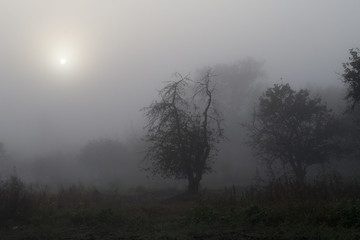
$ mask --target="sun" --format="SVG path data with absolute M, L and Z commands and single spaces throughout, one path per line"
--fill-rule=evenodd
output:
M 65 58 L 61 58 L 60 60 L 59 58 L 59 62 L 61 65 L 65 65 L 67 63 L 67 59 Z

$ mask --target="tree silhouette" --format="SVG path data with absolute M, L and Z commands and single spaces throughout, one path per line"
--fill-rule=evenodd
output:
M 168 82 L 166 86 L 159 92 L 160 100 L 154 102 L 148 107 L 144 109 L 147 120 L 147 132 L 145 139 L 149 144 L 145 158 L 151 165 L 146 169 L 155 175 L 160 175 L 165 178 L 188 179 L 188 192 L 194 194 L 198 192 L 199 188 L 199 184 L 204 173 L 211 171 L 212 159 L 216 154 L 217 150 L 215 147 L 218 142 L 223 139 L 223 130 L 221 127 L 221 118 L 214 104 L 214 93 L 215 89 L 211 81 L 212 75 L 210 69 L 201 80 L 195 82 L 190 79 L 179 74 L 175 74 L 176 80 Z
M 350 62 L 343 63 L 344 71 L 343 75 L 342 73 L 342 78 L 344 82 L 347 86 L 347 93 L 346 98 L 349 102 L 351 109 L 353 110 L 360 101 L 360 51 L 357 47 L 357 49 L 351 49 L 349 50 L 351 57 L 349 57 Z
M 347 93 L 345 98 L 348 102 L 348 108 L 346 112 L 345 118 L 349 118 L 352 122 L 347 129 L 349 134 L 348 141 L 346 144 L 347 146 L 351 146 L 351 151 L 350 157 L 359 159 L 360 153 L 359 149 L 360 143 L 360 111 L 359 107 L 360 99 L 360 51 L 357 47 L 356 49 L 350 49 L 349 51 L 351 56 L 349 58 L 349 62 L 343 63 L 344 72 L 341 76 L 343 81 L 347 87 Z
M 277 162 L 290 168 L 295 176 L 296 180 L 299 184 L 304 184 L 306 172 L 309 166 L 327 161 L 331 157 L 334 146 L 331 140 L 336 133 L 336 122 L 327 106 L 322 104 L 319 97 L 310 98 L 308 90 L 301 89 L 297 92 L 291 89 L 290 84 L 275 84 L 273 88 L 268 88 L 260 99 L 258 107 L 254 114 L 253 124 L 248 126 L 250 138 L 249 142 L 255 151 L 266 163 L 270 165 Z
M 121 142 L 117 140 L 111 139 L 97 139 L 88 142 L 81 150 L 79 158 L 79 162 L 87 174 L 88 181 L 95 181 L 100 184 L 104 183 L 108 183 L 117 182 L 121 179 L 126 169 L 129 170 L 128 162 L 131 157 L 129 152 L 126 146 Z

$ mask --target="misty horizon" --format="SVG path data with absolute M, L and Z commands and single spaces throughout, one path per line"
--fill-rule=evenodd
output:
M 143 109 L 159 99 L 158 92 L 166 82 L 174 80 L 174 73 L 179 73 L 196 81 L 205 69 L 213 69 L 219 94 L 215 100 L 224 116 L 225 136 L 230 140 L 221 144 L 221 150 L 213 172 L 207 180 L 209 184 L 234 182 L 245 185 L 251 182 L 255 174 L 257 163 L 246 145 L 246 131 L 240 126 L 248 121 L 257 102 L 264 90 L 276 83 L 281 84 L 290 83 L 294 89 L 309 88 L 312 95 L 318 95 L 336 112 L 343 111 L 345 90 L 339 75 L 343 70 L 342 63 L 348 61 L 348 50 L 357 46 L 360 33 L 353 30 L 357 28 L 357 10 L 360 4 L 354 1 L 337 2 L 333 1 L 302 2 L 294 1 L 196 1 L 171 2 L 167 1 L 51 1 L 32 0 L 28 1 L 0 1 L 1 22 L 0 61 L 0 140 L 3 144 L 8 159 L 6 174 L 15 170 L 30 181 L 44 181 L 54 171 L 53 162 L 59 169 L 80 168 L 72 174 L 87 175 L 79 166 L 75 167 L 84 148 L 88 143 L 102 139 L 109 139 L 120 142 L 133 154 L 122 162 L 128 164 L 131 173 L 144 180 L 147 174 L 139 167 L 142 158 L 146 121 Z M 59 181 L 79 181 L 71 175 L 59 176 Z M 126 182 L 132 182 L 124 169 L 117 174 Z

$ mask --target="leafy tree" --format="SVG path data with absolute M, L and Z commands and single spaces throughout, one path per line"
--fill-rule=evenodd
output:
M 4 160 L 5 158 L 6 160 L 6 153 L 5 149 L 4 144 L 0 142 L 0 161 Z
M 299 184 L 303 184 L 308 167 L 312 165 L 322 163 L 328 161 L 332 155 L 335 146 L 332 140 L 336 133 L 336 123 L 335 119 L 326 105 L 322 104 L 319 97 L 310 97 L 308 90 L 301 89 L 297 92 L 291 88 L 289 84 L 275 84 L 273 88 L 268 88 L 260 98 L 258 107 L 254 114 L 253 124 L 249 126 L 250 144 L 258 155 L 270 166 L 276 162 L 290 168 L 296 179 Z
M 345 145 L 351 148 L 350 154 L 350 158 L 359 158 L 360 154 L 359 148 L 360 142 L 360 110 L 359 106 L 360 100 L 360 51 L 357 47 L 356 49 L 350 49 L 349 51 L 351 56 L 349 58 L 350 62 L 343 63 L 344 72 L 341 76 L 343 81 L 347 87 L 347 93 L 345 98 L 348 102 L 348 111 L 344 112 L 346 113 L 345 118 L 351 119 L 351 123 L 349 122 L 347 131 L 349 136 Z
M 349 57 L 350 62 L 343 63 L 344 71 L 343 75 L 342 73 L 342 78 L 345 84 L 348 86 L 346 98 L 349 102 L 351 109 L 353 110 L 360 101 L 360 51 L 357 47 L 357 49 L 351 49 L 349 50 L 351 57 Z
M 219 146 L 220 149 L 218 157 L 222 160 L 214 164 L 214 168 L 217 172 L 216 176 L 212 177 L 212 182 L 221 182 L 225 184 L 231 184 L 235 181 L 248 181 L 253 178 L 252 170 L 256 167 L 256 163 L 247 161 L 251 158 L 251 149 L 245 144 L 238 144 L 243 142 L 246 137 L 246 129 L 243 128 L 241 123 L 248 121 L 251 117 L 249 113 L 260 95 L 266 89 L 262 82 L 265 75 L 263 68 L 263 63 L 250 58 L 245 59 L 229 64 L 221 64 L 215 65 L 212 69 L 215 76 L 213 81 L 216 81 L 216 96 L 218 109 L 221 109 L 222 116 L 226 121 L 226 127 L 224 133 L 229 141 L 222 142 Z M 242 169 L 242 173 L 239 175 L 239 169 Z M 243 161 L 238 160 L 240 155 Z
M 147 169 L 154 175 L 160 175 L 165 178 L 188 179 L 188 192 L 194 194 L 198 192 L 200 182 L 204 173 L 211 171 L 212 161 L 217 152 L 216 145 L 219 141 L 223 139 L 223 130 L 221 127 L 221 119 L 214 104 L 214 93 L 215 89 L 211 81 L 212 77 L 211 71 L 208 71 L 201 80 L 195 82 L 179 74 L 175 74 L 176 80 L 168 82 L 166 86 L 159 92 L 160 100 L 154 102 L 148 107 L 144 109 L 147 120 L 147 132 L 145 139 L 149 144 L 145 158 L 151 165 Z
M 0 177 L 4 175 L 6 175 L 10 174 L 13 168 L 11 165 L 9 157 L 6 152 L 4 145 L 1 141 L 0 144 Z
M 129 170 L 128 162 L 129 162 L 130 155 L 125 145 L 119 141 L 111 139 L 97 139 L 88 142 L 82 149 L 79 160 L 81 165 L 84 167 L 84 170 L 88 171 L 87 177 L 91 176 L 92 180 L 101 181 L 106 183 L 113 182 L 119 179 L 124 172 L 124 168 L 125 169 Z
M 228 125 L 230 121 L 235 122 L 238 127 L 239 125 L 239 118 L 242 115 L 247 114 L 247 107 L 258 97 L 261 93 L 263 91 L 258 89 L 263 87 L 257 85 L 259 80 L 265 76 L 263 69 L 263 63 L 250 58 L 246 58 L 233 64 L 227 65 L 216 65 L 213 69 L 214 74 L 215 72 L 217 83 L 217 91 L 216 93 L 219 98 L 218 104 L 220 107 L 222 112 L 226 118 L 226 125 Z M 226 134 L 227 138 L 228 134 Z

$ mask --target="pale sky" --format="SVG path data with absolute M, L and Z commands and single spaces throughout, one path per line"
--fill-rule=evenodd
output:
M 342 72 L 341 63 L 347 60 L 349 48 L 360 47 L 360 1 L 354 0 L 296 0 L 232 0 L 131 0 L 127 1 L 103 0 L 65 0 L 61 1 L 39 0 L 0 0 L 0 110 L 0 139 L 6 145 L 28 147 L 62 144 L 79 143 L 98 137 L 111 137 L 126 138 L 132 131 L 132 127 L 142 127 L 142 114 L 139 110 L 155 99 L 162 82 L 168 80 L 173 72 L 191 73 L 202 67 L 218 64 L 231 64 L 238 60 L 248 57 L 265 62 L 264 68 L 268 82 L 285 81 L 304 88 L 309 82 L 320 85 L 341 85 L 335 72 Z M 66 59 L 66 64 L 60 64 L 61 59 Z

